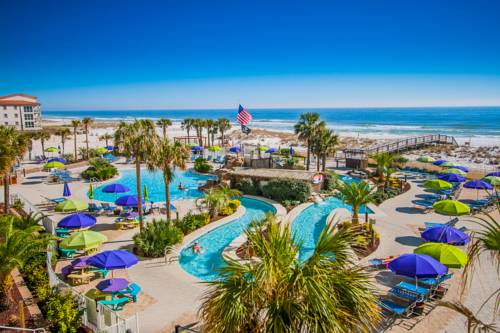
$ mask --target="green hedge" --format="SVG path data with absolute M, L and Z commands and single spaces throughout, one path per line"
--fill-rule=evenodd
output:
M 90 166 L 86 170 L 82 172 L 82 178 L 89 180 L 93 178 L 99 179 L 101 181 L 109 179 L 117 175 L 118 171 L 116 167 L 104 159 L 100 158 L 96 158 L 89 161 Z
M 141 255 L 148 257 L 160 257 L 164 255 L 165 248 L 168 246 L 172 246 L 179 243 L 183 240 L 183 231 L 173 224 L 165 221 L 159 221 L 153 220 L 153 222 L 148 224 L 144 230 L 133 237 L 134 242 Z
M 174 225 L 182 231 L 184 235 L 191 233 L 191 232 L 204 226 L 210 222 L 210 217 L 208 213 L 194 214 L 189 213 L 182 218 L 182 219 L 174 221 Z
M 233 184 L 233 188 L 234 188 L 240 191 L 244 194 L 251 195 L 261 195 L 261 191 L 258 185 L 258 183 L 249 178 L 243 178 L 238 180 Z
M 194 167 L 195 171 L 202 173 L 206 173 L 211 172 L 213 168 L 212 167 L 205 158 L 198 157 L 195 161 Z
M 262 188 L 262 193 L 264 196 L 280 202 L 287 201 L 295 201 L 304 202 L 310 197 L 311 193 L 311 188 L 309 184 L 305 182 L 291 179 L 276 179 L 272 180 Z

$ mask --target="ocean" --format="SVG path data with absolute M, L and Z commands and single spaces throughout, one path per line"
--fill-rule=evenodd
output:
M 318 112 L 329 127 L 333 129 L 341 135 L 380 138 L 395 138 L 437 133 L 454 136 L 460 143 L 472 140 L 475 144 L 488 145 L 500 145 L 500 107 L 428 107 L 424 108 L 343 108 L 321 109 L 292 108 L 286 109 L 248 109 L 254 118 L 249 127 L 279 130 L 291 132 L 301 113 L 308 112 Z M 136 118 L 148 118 L 157 119 L 161 117 L 170 118 L 174 123 L 179 123 L 185 118 L 210 118 L 214 119 L 225 117 L 235 122 L 237 109 L 232 110 L 226 109 L 186 110 L 115 110 L 59 111 L 43 110 L 43 120 L 56 120 L 60 121 L 74 118 L 93 117 L 96 121 L 125 120 L 132 120 Z

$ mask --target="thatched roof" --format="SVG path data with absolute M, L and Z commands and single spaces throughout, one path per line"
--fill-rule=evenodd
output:
M 273 169 L 261 168 L 257 169 L 247 168 L 237 168 L 230 174 L 239 177 L 247 177 L 252 178 L 267 179 L 284 178 L 302 180 L 307 181 L 311 181 L 312 177 L 319 173 L 314 171 L 299 170 L 279 169 Z

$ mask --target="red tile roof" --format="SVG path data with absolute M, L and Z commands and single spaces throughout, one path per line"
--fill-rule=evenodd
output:
M 38 103 L 28 101 L 14 100 L 1 100 L 0 98 L 0 106 L 36 106 L 40 104 Z
M 35 96 L 22 93 L 14 93 L 12 94 L 7 95 L 3 96 L 0 96 L 0 99 L 2 99 L 15 96 L 21 96 L 34 99 L 37 99 L 37 97 Z

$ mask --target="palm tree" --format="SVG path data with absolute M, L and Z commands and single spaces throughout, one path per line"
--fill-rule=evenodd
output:
M 155 124 L 161 127 L 162 127 L 163 135 L 163 139 L 166 139 L 167 137 L 167 127 L 172 126 L 172 122 L 170 119 L 164 118 L 160 118 Z
M 336 148 L 339 142 L 338 137 L 334 132 L 334 131 L 325 127 L 320 123 L 316 132 L 312 140 L 313 141 L 311 150 L 317 157 L 317 171 L 320 171 L 320 162 L 322 166 L 322 171 L 326 171 L 326 161 L 327 155 L 331 154 L 335 154 Z
M 198 138 L 198 142 L 199 146 L 203 146 L 202 131 L 205 125 L 205 121 L 202 119 L 194 119 L 193 122 L 193 127 L 195 130 Z
M 171 143 L 166 138 L 160 143 L 158 145 L 154 153 L 148 163 L 149 169 L 160 169 L 163 173 L 163 177 L 165 188 L 166 209 L 167 221 L 170 221 L 170 185 L 175 176 L 174 172 L 176 167 L 183 169 L 186 167 L 186 161 L 190 155 L 190 151 L 189 147 L 178 141 Z
M 204 122 L 204 126 L 206 127 L 207 131 L 207 146 L 209 146 L 213 145 L 213 131 L 216 125 L 215 121 L 211 119 L 206 119 Z
M 88 138 L 89 128 L 94 122 L 93 118 L 89 117 L 85 117 L 84 119 L 83 117 L 82 123 L 85 129 L 86 141 L 86 158 L 88 161 L 89 157 L 89 143 Z
M 309 171 L 311 148 L 313 143 L 313 139 L 318 129 L 325 126 L 323 121 L 320 121 L 320 114 L 308 112 L 300 115 L 300 119 L 294 127 L 295 133 L 299 135 L 299 139 L 306 141 L 307 147 L 307 152 L 306 167 Z
M 141 232 L 144 228 L 143 221 L 142 199 L 141 186 L 141 176 L 140 174 L 141 162 L 148 162 L 152 155 L 155 145 L 159 142 L 159 138 L 156 132 L 154 122 L 146 118 L 146 120 L 136 120 L 132 123 L 121 122 L 114 134 L 114 140 L 115 146 L 123 154 L 127 157 L 135 156 L 136 176 L 136 188 L 138 200 L 138 209 Z
M 340 193 L 340 197 L 343 202 L 351 206 L 353 211 L 353 215 L 352 222 L 356 225 L 359 221 L 359 209 L 364 205 L 371 203 L 375 200 L 375 195 L 373 191 L 367 183 L 362 180 L 359 184 L 352 182 L 351 184 L 340 182 L 338 189 Z
M 108 146 L 109 144 L 109 140 L 113 139 L 113 135 L 109 134 L 110 133 L 106 133 L 102 135 L 99 138 L 100 141 L 105 141 L 105 145 Z
M 231 189 L 231 188 L 225 185 L 210 188 L 206 193 L 204 197 L 197 200 L 196 203 L 198 207 L 206 206 L 208 210 L 211 217 L 213 218 L 219 215 L 219 213 L 226 205 L 228 201 L 232 198 L 240 196 L 241 192 L 235 189 Z
M 76 120 L 71 120 L 71 127 L 73 127 L 74 145 L 74 153 L 75 163 L 78 159 L 78 155 L 77 142 L 77 131 L 80 126 L 81 126 L 82 122 L 79 120 L 78 120 L 74 119 Z
M 281 227 L 274 222 L 274 217 L 268 215 L 263 223 L 254 223 L 246 232 L 249 244 L 256 258 L 245 263 L 231 260 L 221 270 L 222 278 L 207 283 L 210 287 L 203 297 L 200 313 L 204 323 L 203 328 L 206 333 L 224 332 L 369 332 L 377 326 L 380 316 L 374 289 L 369 276 L 363 269 L 354 263 L 350 245 L 354 243 L 354 233 L 349 229 L 334 232 L 330 224 L 322 231 L 313 254 L 302 263 L 298 257 L 299 249 L 289 227 Z
M 56 131 L 56 135 L 60 136 L 61 140 L 62 152 L 63 155 L 65 150 L 65 145 L 66 139 L 69 139 L 70 137 L 71 132 L 70 131 L 68 128 L 61 128 Z
M 194 119 L 190 118 L 185 118 L 182 122 L 181 124 L 181 128 L 186 130 L 187 131 L 187 135 L 189 138 L 190 134 L 190 130 L 194 127 Z
M 392 167 L 395 162 L 399 157 L 398 155 L 389 153 L 380 153 L 369 156 L 374 160 L 375 160 L 377 167 L 377 175 L 379 178 L 379 183 L 384 183 L 386 178 L 388 169 L 392 168 Z
M 33 132 L 25 132 L 26 139 L 27 141 L 28 157 L 31 162 L 32 157 L 33 141 L 33 140 L 37 140 L 39 137 L 39 132 L 35 131 L 31 131 Z
M 17 160 L 22 157 L 27 149 L 28 143 L 25 134 L 18 131 L 13 127 L 9 127 L 0 125 L 0 174 L 3 178 L 4 188 L 4 213 L 8 214 L 10 207 L 9 203 L 10 193 L 10 175 L 14 165 Z
M 44 155 L 45 151 L 45 141 L 50 139 L 52 135 L 51 134 L 51 133 L 45 130 L 41 130 L 39 133 L 38 138 L 40 139 L 41 143 L 42 151 L 42 155 Z
M 231 128 L 231 124 L 229 119 L 225 118 L 219 118 L 217 121 L 217 125 L 219 130 L 221 134 L 221 146 L 224 145 L 224 136 L 227 131 Z

